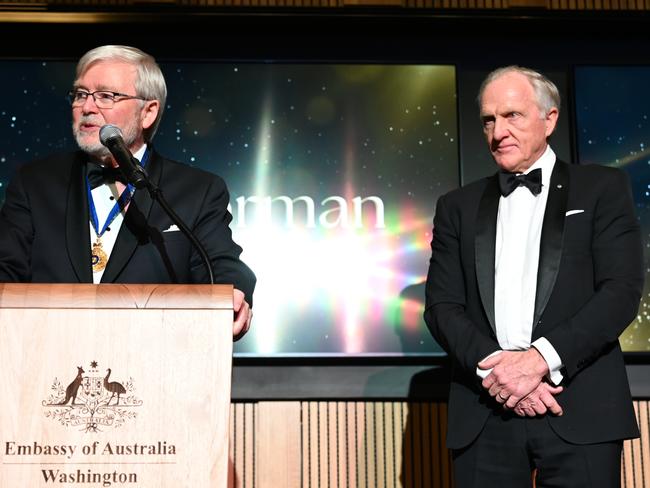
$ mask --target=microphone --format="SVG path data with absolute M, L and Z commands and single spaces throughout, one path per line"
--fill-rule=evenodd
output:
M 99 134 L 100 142 L 107 147 L 119 165 L 119 167 L 129 183 L 133 184 L 137 189 L 146 188 L 153 200 L 157 202 L 174 223 L 178 226 L 181 231 L 190 241 L 197 250 L 205 266 L 210 284 L 214 284 L 214 279 L 209 257 L 204 247 L 197 238 L 182 220 L 169 205 L 163 195 L 161 189 L 150 181 L 147 174 L 144 169 L 133 156 L 127 147 L 123 139 L 121 130 L 117 127 L 113 125 L 105 125 L 100 128 Z
M 108 124 L 101 127 L 99 133 L 100 142 L 109 150 L 119 165 L 120 169 L 129 183 L 133 184 L 137 189 L 148 187 L 148 177 L 144 169 L 133 156 L 127 147 L 124 141 L 121 130 L 116 126 Z

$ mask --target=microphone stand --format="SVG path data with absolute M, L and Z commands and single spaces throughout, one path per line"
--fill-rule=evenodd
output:
M 164 197 L 160 188 L 152 183 L 144 169 L 135 158 L 131 158 L 135 168 L 130 168 L 122 171 L 128 181 L 138 189 L 146 188 L 151 196 L 163 209 L 173 222 L 190 241 L 199 253 L 208 273 L 210 284 L 214 284 L 214 280 L 212 268 L 206 251 L 204 247 L 187 226 L 169 205 Z

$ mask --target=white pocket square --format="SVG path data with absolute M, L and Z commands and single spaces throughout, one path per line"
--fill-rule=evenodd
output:
M 584 211 L 583 209 L 579 209 L 577 210 L 570 210 L 566 212 L 565 216 L 569 216 L 581 213 L 585 212 Z
M 177 225 L 176 224 L 172 224 L 168 229 L 162 231 L 165 232 L 172 232 L 179 231 L 179 229 Z

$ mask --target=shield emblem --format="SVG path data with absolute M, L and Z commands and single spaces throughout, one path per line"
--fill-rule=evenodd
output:
M 96 398 L 102 395 L 102 377 L 98 376 L 85 376 L 82 383 L 83 392 L 86 397 L 92 398 Z

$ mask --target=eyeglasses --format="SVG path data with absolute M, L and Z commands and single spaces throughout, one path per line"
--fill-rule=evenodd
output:
M 78 107 L 83 106 L 89 96 L 93 96 L 94 102 L 98 108 L 107 109 L 113 108 L 114 104 L 119 101 L 131 99 L 146 100 L 145 98 L 137 96 L 133 96 L 116 92 L 106 91 L 101 91 L 90 92 L 83 90 L 77 89 L 69 91 L 68 98 L 72 107 Z

